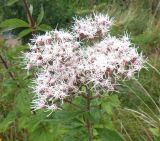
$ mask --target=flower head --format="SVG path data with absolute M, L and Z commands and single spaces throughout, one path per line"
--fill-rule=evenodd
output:
M 120 38 L 114 36 L 110 36 L 108 32 L 110 28 L 114 21 L 106 15 L 99 14 L 95 14 L 90 16 L 80 19 L 75 18 L 75 22 L 72 28 L 74 30 L 71 32 L 60 30 L 55 30 L 48 32 L 44 35 L 36 36 L 31 40 L 30 47 L 30 52 L 24 53 L 24 58 L 26 65 L 26 69 L 30 70 L 31 68 L 36 67 L 38 71 L 37 76 L 34 81 L 33 88 L 33 92 L 35 93 L 35 97 L 33 101 L 33 108 L 36 110 L 44 108 L 53 111 L 58 110 L 61 105 L 65 99 L 69 97 L 73 97 L 78 94 L 80 89 L 81 85 L 85 85 L 90 86 L 97 94 L 100 89 L 104 89 L 108 91 L 114 91 L 116 85 L 118 85 L 117 80 L 121 80 L 125 78 L 129 79 L 133 78 L 135 73 L 139 72 L 144 66 L 145 61 L 143 56 L 137 52 L 137 50 L 130 40 L 129 36 L 125 35 Z M 89 46 L 84 45 L 87 43 L 82 39 L 92 39 L 92 44 Z M 96 41 L 97 36 L 100 40 Z M 85 42 L 85 44 L 81 43 Z
M 94 15 L 87 16 L 84 18 L 79 18 L 81 19 L 75 18 L 74 17 L 75 24 L 74 22 L 73 29 L 74 30 L 76 34 L 75 36 L 78 38 L 82 39 L 86 38 L 89 39 L 93 39 L 100 36 L 104 36 L 109 30 L 113 23 L 113 19 L 109 18 L 109 16 L 108 15 L 98 14 L 92 14 Z

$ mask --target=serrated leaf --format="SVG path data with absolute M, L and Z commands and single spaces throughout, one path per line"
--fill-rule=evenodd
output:
M 20 0 L 10 0 L 8 1 L 6 6 L 11 6 Z
M 37 19 L 37 24 L 39 25 L 41 23 L 44 16 L 44 10 L 42 4 L 41 7 L 40 12 Z
M 53 28 L 50 26 L 45 24 L 41 24 L 38 28 L 39 31 L 45 31 L 43 32 L 51 30 Z
M 72 120 L 82 115 L 83 115 L 84 112 L 82 111 L 78 111 L 78 110 L 74 112 L 75 111 L 66 111 L 68 112 L 61 110 L 63 111 L 59 111 L 55 114 L 55 118 L 58 120 L 63 120 L 61 121 L 66 122 L 67 120 L 67 122 Z
M 11 124 L 15 121 L 16 115 L 17 114 L 13 111 L 14 112 L 9 112 L 7 116 L 4 120 L 0 122 L 0 131 L 2 132 L 6 131 L 10 124 Z
M 18 34 L 18 38 L 21 38 L 27 35 L 33 31 L 31 28 L 26 28 L 28 29 L 25 29 Z
M 51 141 L 51 139 L 49 135 L 45 132 L 38 130 L 32 133 L 34 134 L 31 134 L 30 139 L 30 141 L 36 141 L 34 140 L 41 141 Z
M 114 114 L 113 113 L 113 109 L 119 106 L 120 104 L 120 102 L 117 95 L 109 95 L 111 96 L 107 96 L 103 99 L 102 106 L 106 112 L 110 115 Z
M 15 18 L 13 19 L 9 19 L 4 21 L 0 23 L 0 28 L 9 30 L 22 27 L 29 27 L 29 24 L 26 22 L 20 19 Z
M 113 108 L 110 103 L 106 103 L 104 107 L 104 110 L 110 115 L 114 114 L 113 113 Z
M 120 105 L 120 102 L 117 95 L 112 95 L 110 96 L 110 100 L 112 104 L 112 105 L 116 107 Z
M 30 114 L 31 110 L 30 112 L 30 100 L 31 100 L 29 95 L 27 94 L 29 93 L 27 93 L 23 90 L 22 89 L 21 93 L 19 93 L 16 97 L 15 101 L 16 103 L 16 110 L 22 113 L 26 114 Z
M 38 115 L 30 115 L 32 114 L 29 115 L 28 113 L 27 117 L 25 113 L 24 112 L 23 117 L 22 115 L 19 119 L 18 117 L 19 126 L 20 130 L 22 128 L 28 128 L 28 132 L 32 133 L 32 132 L 36 131 L 39 127 L 39 126 L 41 123 L 43 119 L 42 120 L 41 115 L 36 116 Z
M 91 111 L 90 115 L 91 117 L 91 121 L 92 119 L 95 124 L 100 122 L 102 119 L 102 115 L 101 110 L 97 110 L 96 108 L 92 108 Z
M 103 141 L 124 141 L 122 138 L 116 131 L 105 128 L 96 128 L 96 129 L 98 133 L 99 138 Z

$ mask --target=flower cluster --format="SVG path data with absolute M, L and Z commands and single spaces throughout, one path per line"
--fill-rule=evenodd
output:
M 130 41 L 128 36 L 126 35 L 120 38 L 110 36 L 108 32 L 113 22 L 107 15 L 97 14 L 80 19 L 75 19 L 75 23 L 72 28 L 72 32 L 68 32 L 63 30 L 56 30 L 48 32 L 44 35 L 34 37 L 29 45 L 30 47 L 30 52 L 24 53 L 24 60 L 26 65 L 26 69 L 30 70 L 32 67 L 36 67 L 38 71 L 36 79 L 32 82 L 34 83 L 33 88 L 35 95 L 33 102 L 33 107 L 35 110 L 45 108 L 43 109 L 54 110 L 52 111 L 59 109 L 61 104 L 65 101 L 67 97 L 72 97 L 79 93 L 81 85 L 85 85 L 92 88 L 97 95 L 100 89 L 104 89 L 108 91 L 113 91 L 115 87 L 118 83 L 117 80 L 121 80 L 127 78 L 129 79 L 133 77 L 135 73 L 140 71 L 144 66 L 145 61 L 142 54 L 138 54 L 137 50 L 134 46 Z M 88 46 L 85 45 L 85 39 L 92 39 L 92 45 Z M 96 37 L 101 38 L 101 41 L 97 42 Z M 93 45 L 94 38 L 95 40 Z
M 113 19 L 110 19 L 108 15 L 98 14 L 94 14 L 93 16 L 91 15 L 86 17 L 82 19 L 80 19 L 74 18 L 75 22 L 73 26 L 73 32 L 74 30 L 76 34 L 75 35 L 76 37 L 81 39 L 81 40 L 85 38 L 90 39 L 95 39 L 96 37 L 100 37 L 105 35 L 109 30 L 111 26 L 113 23 Z

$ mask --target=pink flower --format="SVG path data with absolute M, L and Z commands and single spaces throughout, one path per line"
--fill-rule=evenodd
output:
M 99 88 L 108 91 L 114 91 L 115 86 L 118 85 L 117 80 L 129 79 L 133 78 L 135 73 L 139 72 L 144 66 L 145 61 L 142 54 L 138 54 L 137 50 L 134 45 L 130 41 L 129 36 L 125 35 L 123 37 L 119 38 L 109 35 L 109 30 L 113 24 L 113 20 L 107 15 L 97 14 L 92 15 L 94 16 L 88 16 L 84 18 L 77 19 L 76 17 L 74 20 L 75 22 L 72 28 L 72 32 L 61 30 L 58 31 L 57 29 L 40 36 L 35 36 L 35 38 L 31 40 L 30 48 L 30 52 L 24 54 L 24 61 L 26 65 L 26 69 L 30 70 L 31 68 L 36 67 L 38 72 L 36 76 L 37 76 L 33 82 L 33 91 L 35 95 L 33 102 L 33 108 L 36 110 L 44 108 L 53 111 L 58 110 L 60 106 L 67 97 L 73 97 L 80 92 L 79 89 L 82 85 L 86 85 L 94 90 L 96 94 L 99 93 Z M 90 42 L 90 46 L 85 45 Z M 96 40 L 97 36 L 100 39 Z

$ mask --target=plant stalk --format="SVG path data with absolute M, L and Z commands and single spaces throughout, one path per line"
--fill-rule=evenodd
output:
M 88 116 L 86 119 L 86 125 L 88 132 L 89 136 L 88 141 L 93 141 L 93 129 L 92 124 Z M 86 87 L 87 92 L 86 103 L 87 101 L 86 108 L 88 112 L 89 115 L 91 111 L 91 93 L 90 89 Z
M 0 59 L 4 67 L 7 71 L 9 75 L 13 81 L 16 81 L 14 74 L 10 71 L 9 72 L 9 67 L 7 62 L 0 54 Z M 16 83 L 17 87 L 20 87 L 18 83 L 17 84 Z
M 34 31 L 36 27 L 36 22 L 35 22 L 29 9 L 29 7 L 27 3 L 27 0 L 23 0 L 24 6 L 26 10 L 30 23 L 30 25 L 33 30 L 32 34 L 35 34 L 35 31 Z
M 6 69 L 7 71 L 9 69 L 8 65 L 4 58 L 0 55 L 0 59 L 2 62 L 2 63 Z M 12 72 L 8 71 L 9 76 L 14 80 L 15 80 L 14 75 L 13 76 Z

